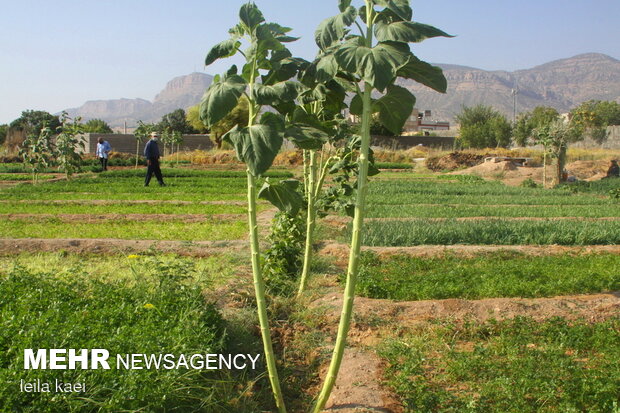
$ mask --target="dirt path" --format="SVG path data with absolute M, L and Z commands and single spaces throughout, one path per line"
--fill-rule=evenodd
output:
M 394 325 L 403 326 L 413 326 L 439 319 L 458 321 L 470 320 L 480 322 L 493 318 L 499 320 L 509 319 L 519 316 L 527 316 L 539 321 L 554 317 L 561 317 L 572 320 L 581 319 L 596 322 L 620 315 L 620 292 L 598 294 L 562 296 L 543 298 L 494 298 L 475 300 L 452 299 L 415 301 L 411 302 L 357 297 L 354 305 L 357 322 L 353 323 L 350 338 L 351 343 L 373 344 L 376 337 L 376 331 L 382 327 L 381 319 L 393 334 Z M 339 319 L 342 302 L 342 294 L 334 291 L 314 302 L 315 306 L 325 306 L 330 325 Z M 373 320 L 372 324 L 366 320 Z
M 202 257 L 233 251 L 238 251 L 247 248 L 247 240 L 219 241 L 168 241 L 146 240 L 98 239 L 5 239 L 0 239 L 0 255 L 10 255 L 22 252 L 55 252 L 64 251 L 72 253 L 123 254 L 138 254 L 147 252 L 166 253 L 175 253 L 183 256 Z
M 349 346 L 345 351 L 343 359 L 335 385 L 326 406 L 325 412 L 355 413 L 362 412 L 374 412 L 399 413 L 404 410 L 397 398 L 391 391 L 381 385 L 383 370 L 383 363 L 379 357 L 372 352 Z M 323 370 L 319 377 L 325 377 L 327 366 Z
M 508 251 L 521 253 L 534 256 L 569 254 L 577 255 L 607 253 L 620 255 L 620 245 L 563 246 L 557 245 L 545 245 L 541 246 L 533 245 L 421 245 L 423 246 L 399 247 L 362 247 L 362 251 L 371 251 L 377 254 L 380 259 L 396 255 L 408 255 L 416 257 L 439 257 L 448 254 L 454 254 L 465 257 L 469 257 L 501 251 Z M 349 254 L 349 245 L 331 241 L 326 241 L 319 250 L 320 255 L 335 257 L 337 266 L 346 266 Z

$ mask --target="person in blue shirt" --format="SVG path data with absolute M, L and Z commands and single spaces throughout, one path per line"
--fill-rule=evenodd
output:
M 112 149 L 110 144 L 102 138 L 99 138 L 96 149 L 96 155 L 100 162 L 103 171 L 107 170 L 108 159 L 109 157 L 109 153 Z
M 147 143 L 144 150 L 144 155 L 147 161 L 147 171 L 144 185 L 145 187 L 149 185 L 151 178 L 154 173 L 158 181 L 160 186 L 166 186 L 164 182 L 159 162 L 160 154 L 157 142 L 160 135 L 156 132 L 152 132 L 150 140 Z

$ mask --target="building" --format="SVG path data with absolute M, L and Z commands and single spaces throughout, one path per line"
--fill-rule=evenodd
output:
M 440 121 L 433 119 L 431 110 L 420 111 L 415 107 L 403 127 L 403 133 L 411 133 L 422 132 L 428 135 L 431 131 L 450 130 L 450 123 L 446 121 Z M 359 124 L 361 120 L 360 116 L 347 113 L 346 116 L 352 124 Z

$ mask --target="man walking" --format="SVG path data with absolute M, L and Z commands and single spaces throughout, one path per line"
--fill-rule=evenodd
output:
M 96 155 L 100 162 L 103 171 L 107 171 L 108 157 L 109 159 L 109 153 L 112 149 L 110 144 L 102 138 L 99 138 L 96 149 Z
M 149 185 L 152 176 L 154 173 L 161 187 L 162 186 L 166 186 L 163 180 L 159 162 L 160 154 L 157 142 L 159 135 L 157 132 L 151 132 L 150 139 L 147 143 L 144 150 L 144 155 L 147 161 L 147 171 L 145 179 L 145 187 Z

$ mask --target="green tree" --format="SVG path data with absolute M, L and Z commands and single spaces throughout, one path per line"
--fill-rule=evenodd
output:
M 90 119 L 83 125 L 83 129 L 84 133 L 93 133 L 110 134 L 114 133 L 110 126 L 106 122 L 101 119 Z
M 471 107 L 463 107 L 461 113 L 457 115 L 456 119 L 460 126 L 460 139 L 464 147 L 479 148 L 504 147 L 509 147 L 511 139 L 512 128 L 506 117 L 491 107 L 483 105 L 478 105 Z
M 620 125 L 620 103 L 613 101 L 606 101 L 590 100 L 581 104 L 570 112 L 571 120 L 577 125 L 583 127 L 584 133 L 593 140 L 600 144 L 607 139 L 607 126 Z
M 550 124 L 560 118 L 557 110 L 551 107 L 543 106 L 537 106 L 532 111 L 521 114 L 518 119 L 515 126 L 513 139 L 516 144 L 520 146 L 526 146 L 532 142 L 533 136 L 533 130 Z
M 8 132 L 9 127 L 8 124 L 4 124 L 0 125 L 0 145 L 4 144 L 5 143 Z
M 51 114 L 45 111 L 26 110 L 22 112 L 21 116 L 10 124 L 10 128 L 16 130 L 25 131 L 27 135 L 32 133 L 39 134 L 44 127 L 48 127 L 54 132 L 61 124 L 59 117 Z
M 187 134 L 196 133 L 196 131 L 188 121 L 186 115 L 185 111 L 182 109 L 177 109 L 165 115 L 164 115 L 158 125 L 158 129 L 163 132 L 164 131 L 172 132 L 175 131 L 179 132 L 183 134 Z
M 57 130 L 58 134 L 55 141 L 55 156 L 60 169 L 64 171 L 67 179 L 70 179 L 73 174 L 80 169 L 82 161 L 81 155 L 79 149 L 85 150 L 85 142 L 78 136 L 84 132 L 84 126 L 80 122 L 81 119 L 78 117 L 72 120 L 64 111 L 61 116 L 61 125 Z
M 200 104 L 190 107 L 187 112 L 186 117 L 187 121 L 191 126 L 195 130 L 199 133 L 204 134 L 208 132 L 208 128 L 205 125 L 200 118 Z
M 246 97 L 242 96 L 235 107 L 223 118 L 212 126 L 210 130 L 210 138 L 219 150 L 220 148 L 221 150 L 223 141 L 222 137 L 236 125 L 241 124 L 247 124 L 249 117 L 249 104 Z
M 43 125 L 39 133 L 30 133 L 22 143 L 20 147 L 19 154 L 23 159 L 25 164 L 29 165 L 33 176 L 33 184 L 36 184 L 38 180 L 38 175 L 52 164 L 54 156 L 54 149 L 52 140 L 53 136 L 53 130 L 43 121 Z
M 554 180 L 556 184 L 562 183 L 565 163 L 568 146 L 573 143 L 584 139 L 583 128 L 574 122 L 567 122 L 562 119 L 557 119 L 553 121 L 533 130 L 534 143 L 542 145 L 544 149 L 543 155 L 544 157 L 543 185 L 547 187 L 546 166 L 546 159 L 548 155 L 556 159 L 556 164 Z

